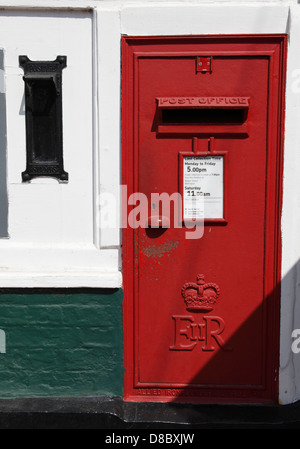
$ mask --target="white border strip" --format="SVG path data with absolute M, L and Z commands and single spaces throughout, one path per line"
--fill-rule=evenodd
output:
M 286 31 L 289 8 L 287 5 L 244 5 L 233 3 L 229 3 L 225 5 L 216 3 L 203 5 L 180 3 L 175 6 L 171 4 L 158 5 L 144 4 L 138 7 L 134 5 L 121 8 L 121 30 L 122 34 L 131 35 L 159 35 L 202 34 L 260 34 L 285 33 Z

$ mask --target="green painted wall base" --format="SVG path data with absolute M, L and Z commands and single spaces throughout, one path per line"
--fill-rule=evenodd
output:
M 0 328 L 6 333 L 6 354 L 0 354 L 0 398 L 41 397 L 108 396 L 123 396 L 123 339 L 122 308 L 123 294 L 122 290 L 67 289 L 53 290 L 44 289 L 34 290 L 0 290 Z

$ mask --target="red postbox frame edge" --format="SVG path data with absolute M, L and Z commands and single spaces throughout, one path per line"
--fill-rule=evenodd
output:
M 245 41 L 248 39 L 268 42 L 277 40 L 280 45 L 279 54 L 281 65 L 278 83 L 279 87 L 277 115 L 276 174 L 276 210 L 272 212 L 274 216 L 275 233 L 267 239 L 272 242 L 272 254 L 277 253 L 277 258 L 266 257 L 266 263 L 273 271 L 272 284 L 275 288 L 273 293 L 274 299 L 272 307 L 273 328 L 279 329 L 280 323 L 280 296 L 282 239 L 280 226 L 282 207 L 284 131 L 285 115 L 285 95 L 288 33 L 269 34 L 254 34 L 208 35 L 178 36 L 174 35 L 162 36 L 122 36 L 122 73 L 128 76 L 122 78 L 122 184 L 128 187 L 126 201 L 134 187 L 134 177 L 132 170 L 134 164 L 132 148 L 134 143 L 134 123 L 131 130 L 129 126 L 130 121 L 129 117 L 133 112 L 134 106 L 132 58 L 133 54 L 130 51 L 129 43 L 141 43 L 146 41 L 156 43 L 167 40 L 172 41 L 195 40 L 200 39 L 205 40 L 218 39 L 229 42 L 236 39 Z M 135 350 L 133 329 L 134 323 L 133 309 L 134 305 L 134 260 L 134 236 L 132 230 L 123 225 L 122 234 L 122 249 L 124 301 L 123 306 L 124 354 L 125 378 L 123 400 L 139 402 L 151 401 L 150 397 L 135 395 L 133 391 L 134 379 L 134 368 Z M 270 404 L 278 401 L 278 394 L 279 340 L 268 362 L 276 367 L 276 377 L 272 390 L 272 400 L 259 401 Z M 225 403 L 214 395 L 208 396 L 204 399 L 196 402 L 215 403 Z M 230 398 L 230 403 L 254 403 L 258 401 L 254 398 L 248 398 L 243 400 Z M 274 330 L 269 327 L 267 333 L 273 335 Z M 268 137 L 270 133 L 270 124 L 268 124 Z M 268 147 L 270 151 L 271 146 L 269 141 Z M 272 83 L 270 79 L 270 91 Z M 268 54 L 264 50 L 263 54 Z M 190 402 L 195 402 L 191 398 Z

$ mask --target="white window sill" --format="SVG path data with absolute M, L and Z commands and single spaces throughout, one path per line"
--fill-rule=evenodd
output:
M 81 270 L 83 271 L 55 272 L 26 271 L 21 272 L 13 271 L 0 272 L 0 288 L 121 288 L 122 284 L 122 276 L 120 272 L 108 271 L 100 271 L 90 272 Z

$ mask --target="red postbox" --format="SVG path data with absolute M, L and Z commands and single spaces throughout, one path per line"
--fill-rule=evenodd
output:
M 123 185 L 128 186 L 123 208 L 135 218 L 124 227 L 123 238 L 125 366 L 125 399 L 133 401 L 153 401 L 271 403 L 277 400 L 280 292 L 280 230 L 286 42 L 286 35 L 225 36 L 123 37 L 122 104 Z

